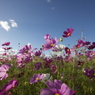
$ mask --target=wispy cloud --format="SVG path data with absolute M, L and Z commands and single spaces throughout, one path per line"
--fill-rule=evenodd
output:
M 0 23 L 1 27 L 7 31 L 10 29 L 10 26 L 9 26 L 7 21 L 0 21 Z
M 15 21 L 15 20 L 10 19 L 11 25 L 11 27 L 17 27 L 18 26 L 16 22 Z
M 53 10 L 56 8 L 54 7 L 50 8 Z
M 52 0 L 47 0 L 48 3 L 52 2 L 50 1 Z

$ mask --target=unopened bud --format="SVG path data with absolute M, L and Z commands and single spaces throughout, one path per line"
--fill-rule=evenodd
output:
M 61 38 L 60 36 L 60 42 L 64 41 L 63 40 L 62 36 Z

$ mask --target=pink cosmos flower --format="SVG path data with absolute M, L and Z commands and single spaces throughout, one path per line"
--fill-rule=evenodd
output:
M 44 51 L 45 50 L 51 49 L 57 44 L 58 40 L 57 38 L 53 38 L 51 39 L 46 39 L 46 44 L 42 45 Z
M 30 78 L 30 84 L 36 83 L 37 82 L 43 78 L 44 74 L 35 74 L 34 76 Z
M 7 78 L 8 76 L 8 74 L 6 73 L 10 67 L 9 65 L 5 64 L 6 65 L 1 65 L 0 70 L 0 80 L 3 80 Z
M 46 84 L 48 88 L 43 88 L 40 93 L 40 95 L 75 95 L 76 93 L 76 92 L 70 89 L 66 84 L 61 82 L 61 80 L 56 80 L 55 78 L 54 83 L 52 81 L 48 80 L 46 83 Z
M 70 28 L 68 29 L 66 30 L 68 31 L 64 31 L 64 35 L 61 36 L 66 37 L 72 36 L 70 35 L 73 33 L 74 29 Z
M 22 47 L 19 51 L 19 53 L 24 54 L 32 53 L 31 52 L 32 46 L 30 45 L 26 45 Z
M 95 51 L 86 51 L 85 54 L 87 57 L 91 59 L 93 57 L 95 57 Z
M 23 54 L 19 54 L 21 55 L 17 55 L 17 63 L 18 67 L 23 67 L 25 64 L 26 63 L 30 62 L 32 60 L 31 57 L 27 56 Z
M 18 81 L 14 79 L 12 80 L 10 80 L 9 83 L 4 85 L 0 91 L 0 95 L 5 95 L 7 91 L 8 91 L 15 88 L 17 85 L 18 87 Z
M 47 39 L 50 39 L 50 35 L 48 34 L 47 33 L 44 37 L 45 41 Z

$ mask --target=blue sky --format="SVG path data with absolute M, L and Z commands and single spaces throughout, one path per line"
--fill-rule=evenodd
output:
M 0 0 L 0 45 L 5 42 L 11 42 L 11 47 L 12 45 L 13 49 L 17 49 L 18 47 L 18 43 L 22 44 L 20 45 L 22 46 L 28 44 L 26 43 L 31 43 L 31 45 L 35 48 L 40 48 L 42 44 L 45 44 L 44 35 L 46 34 L 50 34 L 53 39 L 55 37 L 60 38 L 63 34 L 63 33 L 67 28 L 71 28 L 71 26 L 74 30 L 72 37 L 66 38 L 64 38 L 63 44 L 67 46 L 69 44 L 71 44 L 71 47 L 76 44 L 75 43 L 74 39 L 78 39 L 81 35 L 81 31 L 83 28 L 84 32 L 84 37 L 88 38 L 85 40 L 90 41 L 95 41 L 95 0 L 7 0 L 9 1 L 4 0 Z M 90 39 L 91 38 L 93 39 Z

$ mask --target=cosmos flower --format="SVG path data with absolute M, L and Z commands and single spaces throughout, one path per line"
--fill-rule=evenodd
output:
M 0 91 L 0 95 L 6 95 L 6 92 L 10 90 L 16 88 L 14 87 L 18 86 L 18 81 L 15 79 L 11 80 L 10 79 L 9 83 L 4 85 Z
M 85 45 L 90 45 L 90 42 L 89 41 L 85 41 L 84 44 Z
M 95 47 L 94 45 L 92 45 L 88 46 L 89 51 L 90 50 L 93 50 Z
M 57 44 L 58 40 L 57 38 L 53 38 L 51 39 L 46 39 L 46 44 L 42 45 L 44 51 L 45 50 L 51 49 Z
M 91 42 L 93 43 L 91 44 L 95 46 L 95 42 Z
M 34 76 L 30 78 L 30 84 L 36 83 L 37 82 L 42 79 L 42 76 L 43 78 L 44 74 L 35 74 Z
M 50 80 L 52 81 L 53 77 L 48 73 L 44 74 L 44 75 L 41 80 L 41 82 L 42 82 L 46 83 L 49 79 Z
M 78 62 L 78 67 L 82 66 L 84 63 L 85 62 L 79 61 Z
M 86 68 L 84 69 L 84 73 L 87 77 L 91 78 L 95 78 L 95 70 Z
M 46 84 L 48 88 L 43 88 L 40 93 L 40 95 L 75 95 L 76 92 L 70 89 L 66 84 L 61 82 L 61 80 L 56 80 L 55 78 L 54 83 L 51 81 L 50 80 L 46 82 Z
M 61 56 L 57 56 L 57 60 L 59 61 L 63 61 L 63 57 Z
M 26 45 L 22 47 L 19 51 L 19 53 L 24 54 L 32 53 L 31 52 L 32 46 L 30 45 Z
M 95 51 L 86 51 L 85 54 L 87 57 L 91 59 L 94 55 L 95 57 Z
M 42 63 L 40 62 L 38 62 L 34 64 L 36 70 L 37 70 L 41 69 L 42 65 Z
M 73 33 L 74 29 L 70 28 L 68 28 L 67 31 L 64 31 L 64 35 L 61 36 L 66 37 L 72 36 L 70 35 Z
M 45 67 L 50 67 L 50 63 L 53 61 L 52 58 L 46 58 L 45 61 Z
M 39 51 L 37 51 L 35 52 L 35 56 L 40 56 L 42 52 L 40 49 Z
M 8 76 L 8 74 L 6 72 L 9 70 L 10 66 L 6 64 L 5 65 L 1 65 L 0 70 L 0 80 L 3 80 L 7 78 Z
M 65 47 L 65 45 L 60 44 L 58 45 L 54 45 L 56 46 L 51 49 L 54 51 L 62 51 Z
M 69 56 L 65 56 L 64 60 L 67 62 L 69 62 L 72 57 L 72 55 L 67 55 Z
M 78 40 L 78 44 L 84 45 L 84 41 L 82 40 Z
M 5 43 L 1 45 L 3 46 L 9 46 L 10 44 L 10 42 L 5 42 Z
M 56 73 L 57 71 L 57 66 L 55 65 L 51 65 L 50 68 L 52 73 Z
M 65 47 L 65 51 L 67 55 L 68 53 L 68 55 L 72 53 L 71 52 L 69 48 L 67 47 Z
M 48 34 L 47 33 L 44 37 L 45 41 L 47 39 L 50 39 L 50 35 Z

